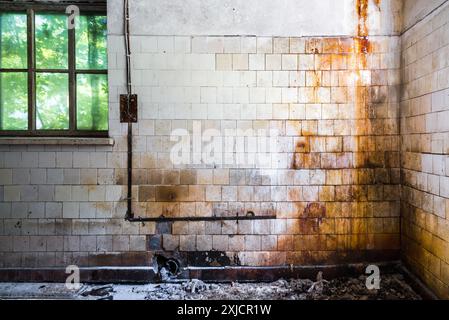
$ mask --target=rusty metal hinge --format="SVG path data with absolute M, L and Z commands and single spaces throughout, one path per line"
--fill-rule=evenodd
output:
M 127 123 L 129 122 L 136 123 L 138 118 L 138 110 L 137 95 L 135 94 L 130 95 L 129 107 L 129 111 L 128 108 L 128 95 L 124 94 L 123 94 L 121 95 L 120 96 L 120 119 L 121 123 Z

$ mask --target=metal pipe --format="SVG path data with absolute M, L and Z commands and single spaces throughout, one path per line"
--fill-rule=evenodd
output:
M 219 216 L 205 217 L 163 217 L 165 216 L 151 218 L 143 217 L 139 217 L 128 219 L 127 220 L 131 222 L 169 222 L 192 221 L 233 221 L 256 220 L 276 220 L 276 215 L 268 216 L 254 216 L 250 215 L 248 216 L 223 216 L 217 217 Z
M 124 35 L 126 58 L 126 72 L 127 94 L 127 107 L 128 115 L 130 114 L 130 101 L 132 92 L 131 71 L 131 56 L 130 41 L 129 22 L 130 18 L 129 13 L 129 0 L 124 0 Z M 132 135 L 132 125 L 131 118 L 132 117 L 128 116 L 128 121 L 127 144 L 127 210 L 125 219 L 129 221 L 135 217 L 132 211 L 132 152 L 133 154 L 132 145 L 133 138 Z

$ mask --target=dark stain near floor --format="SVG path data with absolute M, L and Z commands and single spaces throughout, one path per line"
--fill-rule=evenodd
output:
M 237 254 L 230 256 L 224 251 L 213 251 L 183 251 L 169 252 L 165 251 L 159 254 L 161 254 L 166 257 L 170 257 L 179 261 L 182 268 L 183 267 L 191 266 L 200 267 L 215 267 L 232 266 L 236 266 L 240 265 L 240 261 Z
M 239 261 L 235 261 L 235 257 L 230 258 L 225 251 L 201 251 L 199 252 L 188 252 L 184 253 L 187 264 L 190 265 L 204 267 L 212 267 L 229 266 L 233 266 L 238 265 Z

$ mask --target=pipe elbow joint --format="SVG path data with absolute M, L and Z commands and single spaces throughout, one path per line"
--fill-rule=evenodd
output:
M 126 221 L 130 221 L 134 220 L 134 213 L 132 213 L 132 212 L 128 210 L 126 213 L 125 218 Z

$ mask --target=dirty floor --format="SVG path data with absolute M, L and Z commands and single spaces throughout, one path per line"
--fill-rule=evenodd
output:
M 195 279 L 187 282 L 135 285 L 112 284 L 108 285 L 95 285 L 83 284 L 78 290 L 68 290 L 64 284 L 38 283 L 0 283 L 0 299 L 73 299 L 90 300 L 94 299 L 121 300 L 420 300 L 421 298 L 410 286 L 401 274 L 383 275 L 379 290 L 368 290 L 366 286 L 366 277 L 362 276 L 358 278 L 339 278 L 327 282 L 320 273 L 315 280 L 279 280 L 273 283 L 243 283 L 209 284 Z

